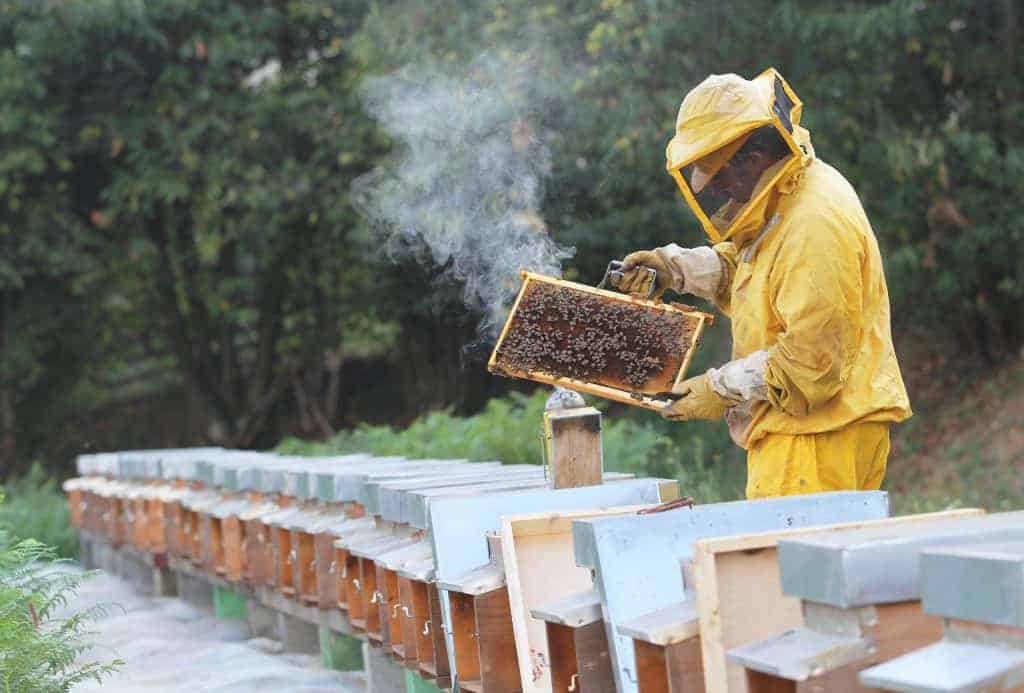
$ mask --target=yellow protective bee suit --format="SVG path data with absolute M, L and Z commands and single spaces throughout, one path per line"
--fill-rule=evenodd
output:
M 815 158 L 808 132 L 799 126 L 802 104 L 778 73 L 771 69 L 751 81 L 733 75 L 713 76 L 689 93 L 681 106 L 675 135 L 667 150 L 668 168 L 713 242 L 721 273 L 712 288 L 706 272 L 693 274 L 709 288 L 705 293 L 732 319 L 733 359 L 720 373 L 737 363 L 759 372 L 760 396 L 748 394 L 726 416 L 735 440 L 748 450 L 748 499 L 845 489 L 878 489 L 884 477 L 889 449 L 889 425 L 912 415 L 891 339 L 889 300 L 877 241 L 855 191 L 837 170 Z M 708 201 L 705 187 L 754 130 L 771 124 L 793 152 L 763 173 L 748 203 Z M 711 256 L 707 248 L 684 250 L 673 245 L 655 251 L 679 272 L 677 289 L 694 258 Z

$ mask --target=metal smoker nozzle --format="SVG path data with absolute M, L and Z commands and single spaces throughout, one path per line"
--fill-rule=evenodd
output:
M 587 406 L 584 400 L 579 393 L 559 386 L 555 386 L 553 391 L 547 400 L 545 406 L 545 411 L 551 411 L 563 409 L 579 408 Z

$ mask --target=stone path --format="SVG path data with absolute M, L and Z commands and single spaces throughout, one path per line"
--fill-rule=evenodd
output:
M 235 692 L 364 693 L 366 680 L 362 673 L 330 671 L 322 667 L 317 656 L 281 652 L 280 644 L 272 640 L 250 637 L 245 621 L 220 620 L 176 598 L 144 596 L 135 591 L 131 584 L 109 574 L 102 574 L 85 582 L 68 606 L 68 611 L 78 611 L 98 603 L 120 605 L 90 626 L 95 634 L 96 648 L 82 657 L 84 661 L 119 659 L 126 661 L 120 672 L 98 684 L 87 682 L 75 688 L 75 692 L 100 691 L 104 693 Z

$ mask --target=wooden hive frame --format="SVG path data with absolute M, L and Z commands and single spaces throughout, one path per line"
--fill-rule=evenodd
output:
M 707 690 L 743 693 L 754 690 L 774 691 L 775 682 L 766 682 L 756 673 L 749 678 L 743 667 L 725 656 L 729 650 L 760 641 L 799 627 L 803 620 L 801 600 L 783 594 L 777 557 L 777 544 L 782 540 L 823 533 L 836 533 L 874 527 L 895 528 L 901 525 L 935 523 L 981 515 L 983 511 L 976 508 L 868 521 L 843 523 L 695 541 L 693 567 L 699 617 L 702 665 Z M 840 687 L 826 690 L 850 690 Z
M 523 283 L 488 362 L 488 371 L 551 385 L 559 386 L 622 403 L 659 411 L 669 401 L 649 396 L 656 393 L 640 393 L 565 376 L 556 376 L 544 372 L 523 370 L 499 365 L 498 360 L 499 352 L 513 323 L 523 297 L 532 285 L 545 284 L 597 296 L 607 300 L 670 313 L 683 314 L 693 321 L 694 327 L 691 342 L 686 344 L 687 352 L 675 376 L 673 385 L 677 385 L 684 380 L 695 351 L 706 327 L 713 323 L 714 317 L 709 314 L 671 304 L 593 287 L 550 277 L 522 270 Z

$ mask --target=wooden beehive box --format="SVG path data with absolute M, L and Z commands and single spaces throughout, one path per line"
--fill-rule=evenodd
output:
M 296 527 L 291 530 L 292 549 L 296 558 L 292 566 L 293 573 L 292 578 L 297 598 L 304 604 L 311 606 L 318 604 L 316 554 L 314 536 L 308 529 Z
M 166 520 L 164 525 L 166 546 L 169 554 L 177 558 L 183 556 L 185 540 L 183 532 L 183 510 L 179 497 L 169 501 L 165 507 L 165 516 Z
M 224 571 L 226 579 L 232 582 L 240 582 L 245 574 L 245 557 L 243 549 L 244 539 L 244 525 L 237 514 L 230 514 L 222 520 L 222 538 L 224 553 Z
M 324 610 L 336 608 L 338 600 L 337 579 L 337 564 L 334 545 L 335 535 L 328 531 L 322 531 L 315 534 L 314 545 L 314 551 L 316 567 L 316 583 L 319 608 Z
M 270 525 L 272 553 L 274 560 L 274 569 L 271 584 L 278 592 L 287 597 L 291 598 L 295 596 L 292 566 L 296 559 L 291 540 L 291 531 L 278 525 Z
M 244 575 L 249 584 L 255 587 L 261 587 L 269 584 L 273 568 L 268 529 L 259 516 L 243 519 L 244 532 L 243 537 L 243 555 Z
M 655 409 L 664 405 L 673 387 L 683 380 L 704 329 L 713 319 L 711 315 L 686 307 L 614 292 L 523 271 L 523 285 L 488 363 L 488 369 L 493 373 L 561 386 L 620 402 Z
M 382 606 L 382 621 L 386 614 L 388 621 L 386 643 L 390 645 L 391 656 L 408 669 L 415 670 L 417 666 L 417 636 L 411 585 L 408 578 L 404 578 L 399 571 L 407 567 L 417 565 L 432 557 L 432 550 L 428 541 L 420 540 L 377 557 L 378 583 L 382 585 L 387 607 Z
M 547 656 L 544 662 L 549 672 L 550 689 L 560 691 L 596 691 L 600 693 L 615 693 L 614 678 L 611 667 L 609 647 L 601 614 L 600 596 L 590 589 L 545 606 L 531 610 L 531 616 L 545 623 Z M 541 673 L 535 669 L 530 675 Z
M 78 529 L 82 529 L 85 504 L 83 497 L 82 485 L 86 480 L 82 478 L 75 478 L 64 482 L 63 488 L 68 495 L 69 519 L 73 528 Z
M 165 528 L 167 521 L 165 496 L 167 489 L 163 488 L 158 490 L 147 502 L 147 542 L 149 550 L 161 555 L 167 551 Z
M 516 646 L 512 624 L 508 593 L 500 567 L 487 565 L 460 578 L 458 583 L 446 583 L 441 586 L 447 589 L 451 609 L 452 633 L 456 669 L 458 673 L 460 690 L 476 693 L 508 693 L 521 690 L 518 661 L 514 655 Z
M 111 543 L 115 546 L 119 546 L 125 541 L 127 528 L 127 523 L 124 500 L 116 496 L 109 497 L 109 514 L 107 519 L 108 535 L 111 539 Z
M 676 693 L 700 692 L 705 690 L 701 654 L 700 630 L 695 601 L 689 600 L 659 610 L 622 624 L 617 631 L 622 635 L 633 639 L 635 658 L 635 669 L 639 693 L 661 692 Z
M 216 549 L 215 544 L 220 541 L 219 521 L 207 512 L 202 512 L 197 515 L 199 542 L 198 565 L 210 575 L 215 574 L 216 562 Z
M 143 495 L 143 489 L 133 489 L 132 495 L 125 501 L 128 509 L 129 527 L 128 540 L 134 548 L 143 551 L 147 549 L 147 531 L 148 525 L 146 507 L 146 501 Z

